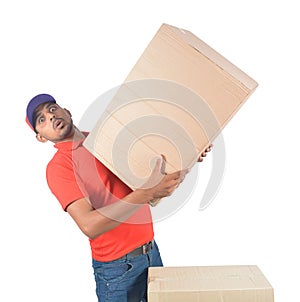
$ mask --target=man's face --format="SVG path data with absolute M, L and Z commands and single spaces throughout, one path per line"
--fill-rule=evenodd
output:
M 45 141 L 49 140 L 55 143 L 72 139 L 74 132 L 74 128 L 72 119 L 69 111 L 61 107 L 55 103 L 48 102 L 40 105 L 35 110 L 34 119 L 35 117 L 35 128 L 37 132 L 37 139 L 40 141 Z

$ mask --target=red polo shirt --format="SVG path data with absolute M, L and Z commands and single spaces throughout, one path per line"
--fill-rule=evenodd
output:
M 64 142 L 56 144 L 57 151 L 47 167 L 46 175 L 49 188 L 56 197 L 65 211 L 71 203 L 81 198 L 88 197 L 91 202 L 93 207 L 97 209 L 115 202 L 121 199 L 133 191 L 126 185 L 90 153 L 82 144 L 83 140 L 76 142 Z M 153 239 L 154 234 L 150 209 L 148 205 L 144 205 L 127 220 L 115 228 L 101 235 L 94 239 L 90 239 L 90 243 L 92 252 L 92 256 L 95 260 L 102 261 L 109 261 L 114 260 L 124 255 L 139 246 Z

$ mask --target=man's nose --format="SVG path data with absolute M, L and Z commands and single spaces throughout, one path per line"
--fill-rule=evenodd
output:
M 55 114 L 50 113 L 50 120 L 52 123 L 53 119 L 55 119 Z

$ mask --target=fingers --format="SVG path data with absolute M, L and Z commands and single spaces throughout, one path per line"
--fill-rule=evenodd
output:
M 172 174 L 168 174 L 164 177 L 167 179 L 171 179 L 169 180 L 173 179 L 176 180 L 181 179 L 185 177 L 188 172 L 189 174 L 190 169 L 183 169 L 185 170 L 181 170 L 171 173 Z
M 161 171 L 161 174 L 165 175 L 166 173 L 165 171 L 166 167 L 166 159 L 165 155 L 161 154 L 162 159 L 162 163 L 160 171 Z
M 201 154 L 198 159 L 198 162 L 202 162 L 204 157 L 206 157 L 208 152 L 210 152 L 213 146 L 213 144 L 210 144 Z
M 150 177 L 147 181 L 141 188 L 151 188 L 151 190 L 154 190 L 154 198 L 162 198 L 168 196 L 170 196 L 173 192 L 180 184 L 184 179 L 186 175 L 189 171 L 189 169 L 185 169 L 168 174 L 166 172 L 166 160 L 165 156 L 161 154 L 161 157 L 157 159 L 153 170 Z
M 174 192 L 176 188 L 178 188 L 181 183 L 182 183 L 184 179 L 186 174 L 181 174 L 181 176 L 175 179 L 171 179 L 168 184 L 169 186 L 165 189 L 167 189 L 167 195 L 169 196 Z
M 163 163 L 163 159 L 162 158 L 158 158 L 156 162 L 152 173 L 158 173 L 156 172 L 161 171 Z
M 178 171 L 168 174 L 164 175 L 159 183 L 153 188 L 155 192 L 154 195 L 155 198 L 162 198 L 168 196 L 170 196 L 174 191 L 180 184 L 184 179 L 186 175 L 189 171 L 189 169 L 185 169 L 185 170 Z
M 155 174 L 162 173 L 160 174 L 165 175 L 166 159 L 164 155 L 161 155 L 161 157 L 157 159 L 156 163 L 155 164 L 154 168 L 152 172 L 152 174 L 153 174 L 157 175 Z
M 184 169 L 186 170 L 177 171 L 173 173 L 169 174 L 164 177 L 166 182 L 167 182 L 167 188 L 169 189 L 173 192 L 183 181 L 184 180 L 186 175 L 189 171 L 189 169 Z
M 168 183 L 167 187 L 166 184 L 163 189 L 159 192 L 158 193 L 160 198 L 161 198 L 172 195 L 172 194 L 179 185 L 178 181 L 173 180 L 169 182 Z
M 213 144 L 210 144 L 205 150 L 206 153 L 211 151 L 212 147 L 213 149 Z
M 201 157 L 206 157 L 207 153 L 211 151 L 212 147 L 212 145 L 211 145 L 205 149 L 206 150 L 201 153 Z

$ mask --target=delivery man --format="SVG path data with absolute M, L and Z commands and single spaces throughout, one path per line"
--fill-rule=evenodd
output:
M 62 207 L 74 220 L 82 232 L 89 238 L 91 250 L 98 302 L 147 301 L 147 274 L 149 266 L 163 266 L 162 261 L 154 236 L 151 214 L 148 203 L 156 199 L 170 196 L 183 180 L 188 170 L 178 171 L 167 175 L 161 170 L 164 165 L 163 158 L 158 160 L 150 178 L 153 184 L 133 191 L 127 186 L 81 145 L 88 134 L 81 131 L 73 124 L 71 113 L 57 104 L 56 100 L 50 94 L 39 94 L 31 99 L 27 106 L 26 121 L 36 134 L 36 139 L 40 142 L 52 142 L 57 151 L 46 167 L 46 176 L 49 187 L 60 203 Z M 210 146 L 202 155 L 199 160 L 210 150 Z

